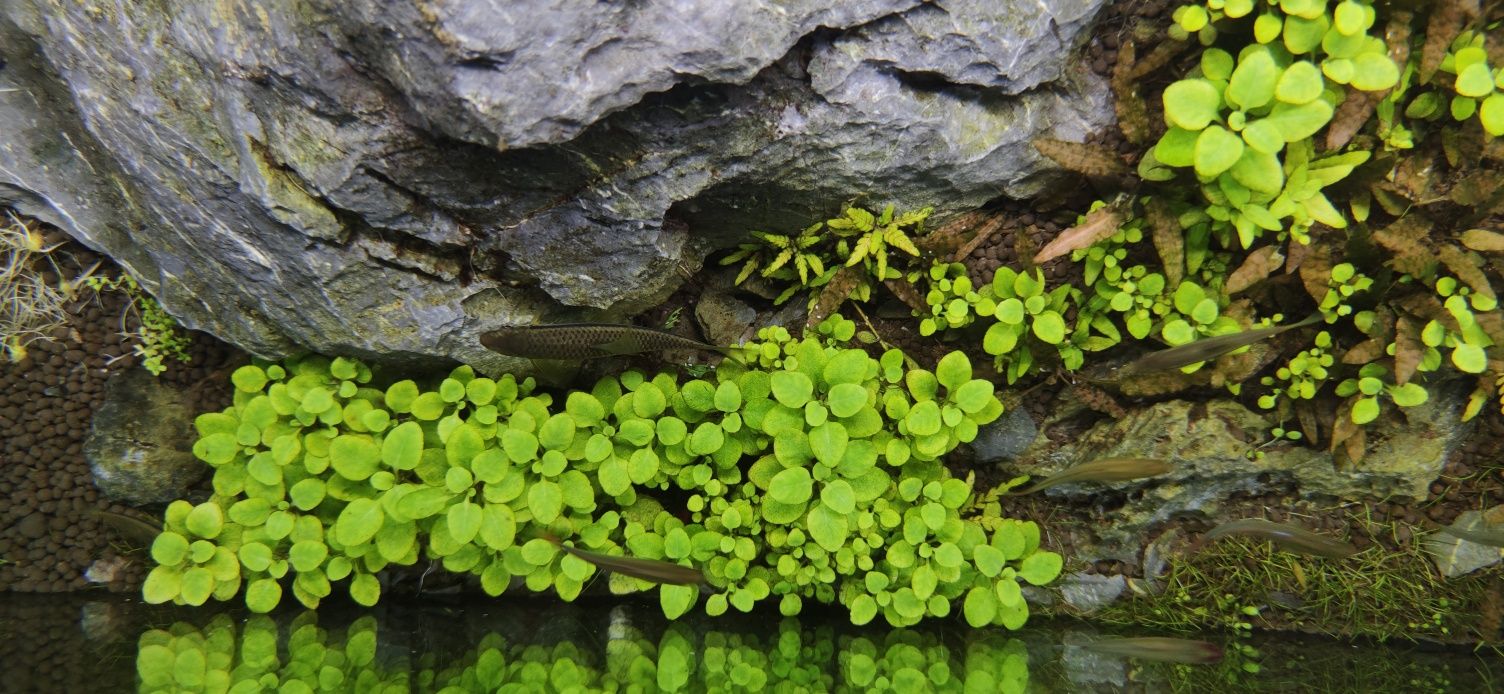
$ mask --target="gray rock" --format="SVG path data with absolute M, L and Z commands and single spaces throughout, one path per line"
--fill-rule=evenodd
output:
M 113 500 L 133 506 L 162 503 L 186 497 L 187 489 L 204 477 L 210 468 L 190 453 L 195 432 L 192 425 L 193 415 L 182 404 L 182 395 L 142 369 L 130 369 L 111 377 L 107 383 L 104 403 L 94 412 L 90 433 L 85 442 L 84 453 L 91 467 L 95 484 L 103 494 Z
M 1064 577 L 1055 585 L 1059 588 L 1063 602 L 1078 611 L 1085 613 L 1092 612 L 1116 600 L 1124 591 L 1127 585 L 1124 575 L 1107 576 L 1077 572 Z
M 1292 445 L 1260 447 L 1273 422 L 1233 401 L 1217 400 L 1201 403 L 1169 400 L 1130 412 L 1121 419 L 1103 421 L 1058 446 L 1043 436 L 1017 460 L 1019 470 L 1044 477 L 1074 464 L 1105 457 L 1145 457 L 1170 461 L 1175 468 L 1165 476 L 1108 485 L 1092 483 L 1064 484 L 1040 493 L 1059 499 L 1101 496 L 1105 488 L 1125 493 L 1120 506 L 1104 507 L 1101 518 L 1091 528 L 1097 540 L 1076 545 L 1077 559 L 1113 559 L 1137 565 L 1149 532 L 1172 517 L 1190 516 L 1216 519 L 1225 499 L 1238 492 L 1256 495 L 1295 487 L 1301 498 L 1311 500 L 1422 500 L 1451 452 L 1461 441 L 1468 427 L 1458 421 L 1468 392 L 1454 383 L 1434 387 L 1429 402 L 1406 411 L 1404 417 L 1386 417 L 1371 425 L 1368 440 L 1376 442 L 1356 469 L 1337 469 L 1326 450 Z M 1257 448 L 1265 456 L 1255 461 L 1247 456 Z
M 1006 411 L 996 420 L 980 428 L 976 437 L 970 444 L 977 457 L 978 463 L 993 463 L 1017 457 L 1033 444 L 1038 434 L 1037 426 L 1027 411 L 1019 406 Z
M 720 345 L 736 345 L 745 337 L 749 337 L 748 330 L 757 317 L 757 311 L 745 303 L 731 296 L 723 288 L 709 287 L 700 296 L 694 308 L 695 316 L 709 343 Z
M 1039 135 L 1078 140 L 1112 121 L 1106 86 L 1074 64 L 1072 52 L 1102 1 L 1078 0 L 1041 11 L 1038 3 L 961 0 L 938 5 L 910 0 L 576 3 L 536 0 L 508 3 L 269 2 L 236 9 L 204 1 L 110 6 L 20 0 L 0 5 L 0 201 L 45 220 L 121 262 L 180 321 L 270 358 L 307 348 L 400 364 L 460 359 L 488 371 L 527 365 L 481 349 L 475 335 L 493 326 L 555 320 L 618 319 L 662 301 L 711 248 L 737 243 L 752 229 L 798 229 L 858 196 L 907 208 L 936 204 L 935 221 L 998 196 L 1028 197 L 1048 185 L 1053 169 L 1028 144 Z
M 1423 545 L 1442 575 L 1448 578 L 1454 578 L 1500 562 L 1504 557 L 1504 548 L 1497 547 L 1468 540 L 1443 532 L 1434 532 L 1425 539 Z M 1468 511 L 1460 514 L 1450 527 L 1464 531 L 1499 534 L 1504 526 L 1486 523 L 1486 518 L 1504 515 L 1504 504 L 1485 511 Z

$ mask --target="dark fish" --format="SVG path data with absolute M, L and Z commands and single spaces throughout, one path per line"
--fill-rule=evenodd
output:
M 1251 518 L 1227 522 L 1218 526 L 1205 535 L 1204 541 L 1209 542 L 1228 535 L 1239 534 L 1274 541 L 1286 549 L 1298 553 L 1335 559 L 1343 559 L 1357 553 L 1358 549 L 1350 544 L 1294 526 L 1276 523 L 1264 519 Z
M 1469 542 L 1499 548 L 1504 548 L 1504 529 L 1494 530 L 1467 529 L 1450 527 L 1441 527 L 1439 531 Z
M 1030 494 L 1062 483 L 1082 481 L 1125 481 L 1165 474 L 1173 468 L 1170 464 L 1162 460 L 1137 458 L 1103 458 L 1068 468 L 1025 489 L 1011 493 L 1017 495 Z
M 704 582 L 704 575 L 699 569 L 683 566 L 666 561 L 609 555 L 564 545 L 557 537 L 544 533 L 543 538 L 563 551 L 593 564 L 603 569 L 651 582 L 678 585 L 696 585 Z
M 519 326 L 507 327 L 483 333 L 479 339 L 486 348 L 505 355 L 535 359 L 588 359 L 665 350 L 709 350 L 725 352 L 729 349 L 708 344 L 659 330 L 628 325 L 579 323 L 535 326 Z
M 1289 330 L 1312 324 L 1322 319 L 1322 314 L 1317 312 L 1303 320 L 1292 324 L 1265 327 L 1202 339 L 1148 354 L 1126 365 L 1119 370 L 1119 375 L 1132 375 L 1174 369 L 1217 358 L 1236 349 L 1273 337 Z
M 98 519 L 117 533 L 124 540 L 134 548 L 139 549 L 149 548 L 162 531 L 161 522 L 151 522 L 135 517 L 104 510 L 99 510 L 94 512 Z
M 1134 637 L 1130 638 L 1113 638 L 1096 640 L 1082 647 L 1097 652 L 1120 656 L 1167 662 L 1191 664 L 1215 664 L 1223 659 L 1223 650 L 1217 645 L 1204 641 L 1164 637 Z

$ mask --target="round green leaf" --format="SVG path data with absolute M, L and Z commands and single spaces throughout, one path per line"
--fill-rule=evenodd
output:
M 694 455 L 709 455 L 720 449 L 724 442 L 724 434 L 720 426 L 713 422 L 702 422 L 697 426 L 688 443 L 687 450 Z
M 796 408 L 802 408 L 809 399 L 813 391 L 813 383 L 808 376 L 800 372 L 792 371 L 780 371 L 771 374 L 771 385 L 772 393 L 777 401 L 787 407 Z
M 1292 105 L 1277 103 L 1267 119 L 1278 128 L 1287 143 L 1299 141 L 1312 136 L 1329 122 L 1333 114 L 1333 108 L 1324 100 L 1319 99 L 1300 105 Z
M 1156 145 L 1153 151 L 1155 158 L 1165 165 L 1175 167 L 1191 167 L 1194 163 L 1194 156 L 1195 146 L 1200 133 L 1200 129 L 1190 130 L 1174 127 L 1170 127 Z M 998 318 L 1002 320 L 1001 313 Z
M 169 530 L 161 533 L 154 539 L 150 551 L 152 557 L 159 565 L 167 567 L 177 566 L 187 559 L 189 548 L 189 540 L 180 534 Z
M 544 480 L 534 484 L 529 488 L 527 493 L 528 507 L 537 521 L 547 524 L 557 519 L 563 507 L 563 496 L 562 491 L 556 483 Z
M 1353 406 L 1351 416 L 1353 423 L 1360 425 L 1370 423 L 1378 417 L 1380 410 L 1378 398 L 1374 397 L 1364 397 L 1357 400 Z
M 676 619 L 686 613 L 697 601 L 700 591 L 698 586 L 668 585 L 663 585 L 659 587 L 660 597 L 660 604 L 666 618 L 671 620 Z M 659 680 L 663 681 L 663 674 L 660 670 Z
M 483 512 L 480 506 L 468 501 L 463 501 L 450 507 L 446 515 L 447 526 L 451 537 L 455 542 L 462 544 L 469 544 L 479 532 L 483 522 Z
M 820 462 L 833 466 L 839 463 L 846 452 L 849 439 L 848 434 L 844 426 L 838 422 L 826 422 L 811 429 L 808 435 L 809 444 L 814 455 Z
M 963 613 L 969 625 L 975 628 L 981 628 L 991 624 L 997 613 L 997 601 L 993 590 L 982 587 L 973 587 L 967 593 L 963 606 Z
M 824 364 L 821 375 L 822 380 L 828 385 L 849 384 L 857 384 L 864 380 L 867 374 L 871 359 L 865 352 L 859 349 L 846 349 L 839 352 Z
M 840 549 L 846 542 L 849 532 L 846 515 L 837 512 L 822 504 L 812 508 L 807 516 L 808 530 L 811 537 L 826 551 L 834 552 Z
M 851 485 L 846 480 L 838 479 L 821 486 L 821 502 L 833 511 L 843 515 L 852 513 L 855 509 L 855 494 Z
M 1234 180 L 1251 190 L 1261 192 L 1271 196 L 1278 195 L 1285 183 L 1283 168 L 1279 158 L 1275 153 L 1265 152 L 1251 146 L 1245 151 L 1229 172 Z M 1278 148 L 1283 146 L 1276 129 L 1271 126 L 1267 128 L 1257 128 L 1262 134 L 1256 136 L 1261 138 L 1265 135 L 1273 135 L 1273 142 L 1278 142 Z M 1257 210 L 1268 211 L 1254 203 L 1244 207 L 1242 212 L 1248 214 L 1248 210 Z M 1272 142 L 1261 141 L 1261 146 L 1269 146 Z M 1245 140 L 1253 127 L 1244 131 Z M 1258 121 L 1255 126 L 1266 124 L 1268 121 Z
M 417 396 L 411 405 L 411 412 L 415 418 L 425 421 L 433 421 L 439 419 L 445 411 L 447 404 L 439 393 L 433 392 L 426 392 Z
M 193 452 L 196 457 L 214 466 L 224 465 L 234 459 L 241 448 L 234 433 L 222 432 L 205 436 L 196 441 L 193 447 Z
M 1066 326 L 1063 317 L 1057 312 L 1053 310 L 1047 310 L 1035 316 L 1031 326 L 1035 336 L 1042 341 L 1056 346 L 1065 340 Z
M 1213 83 L 1204 79 L 1187 79 L 1172 83 L 1163 93 L 1164 113 L 1168 124 L 1190 131 L 1199 131 L 1216 119 L 1222 104 L 1221 94 Z M 1161 157 L 1161 161 L 1169 162 Z
M 327 491 L 325 482 L 319 478 L 307 478 L 295 483 L 288 491 L 288 497 L 294 507 L 304 511 L 310 511 L 319 505 L 324 499 Z
M 714 404 L 719 411 L 728 413 L 738 411 L 742 403 L 742 397 L 740 389 L 734 381 L 727 381 L 719 384 L 714 395 Z
M 330 465 L 340 476 L 353 481 L 363 481 L 369 478 L 376 470 L 381 459 L 381 451 L 369 436 L 357 434 L 341 434 L 329 443 L 329 457 Z
M 208 539 L 213 539 L 219 535 L 224 526 L 224 513 L 217 503 L 211 501 L 195 505 L 185 519 L 186 528 L 196 536 Z
M 1389 393 L 1396 404 L 1402 407 L 1410 407 L 1422 404 L 1428 400 L 1428 394 L 1425 388 L 1413 382 L 1409 382 L 1404 385 L 1391 387 Z
M 367 543 L 380 529 L 386 516 L 379 503 L 374 500 L 361 498 L 351 501 L 341 512 L 334 525 L 334 537 L 342 545 L 348 548 Z
M 1319 68 L 1309 61 L 1297 61 L 1283 71 L 1278 80 L 1275 91 L 1275 97 L 1280 101 L 1294 105 L 1301 105 L 1312 101 L 1320 97 L 1325 87 L 1325 81 Z
M 280 601 L 282 590 L 280 585 L 275 579 L 267 578 L 262 578 L 251 581 L 246 588 L 245 600 L 248 609 L 255 613 L 265 614 L 274 609 Z
M 650 382 L 644 382 L 632 391 L 632 405 L 634 413 L 639 417 L 648 418 L 654 418 L 663 412 L 667 404 L 666 396 L 658 386 Z
M 843 418 L 853 416 L 867 404 L 869 395 L 867 389 L 859 385 L 851 383 L 841 383 L 832 387 L 827 396 L 827 401 L 831 414 Z
M 974 379 L 964 384 L 955 391 L 954 398 L 956 404 L 965 413 L 969 415 L 981 412 L 993 400 L 994 388 L 993 384 L 983 379 Z
M 239 560 L 245 568 L 253 572 L 264 572 L 269 568 L 274 558 L 271 548 L 260 542 L 250 542 L 241 546 L 237 553 Z
M 1276 87 L 1281 75 L 1281 71 L 1269 50 L 1261 45 L 1246 50 L 1241 56 L 1237 66 L 1230 78 L 1224 95 L 1229 106 L 1246 111 L 1262 107 L 1274 98 Z
M 503 504 L 486 504 L 483 510 L 482 519 L 479 535 L 488 548 L 498 552 L 505 550 L 512 546 L 515 540 L 516 523 L 514 514 L 511 508 Z
M 1474 62 L 1463 68 L 1457 75 L 1455 83 L 1455 90 L 1459 95 L 1472 98 L 1480 98 L 1492 94 L 1494 87 L 1492 74 L 1486 62 Z
M 773 476 L 769 484 L 768 493 L 774 500 L 785 504 L 796 505 L 806 503 L 812 496 L 813 492 L 812 479 L 808 470 L 801 467 L 783 469 Z
M 1494 138 L 1504 136 L 1504 91 L 1492 94 L 1483 100 L 1478 110 L 1479 119 L 1485 131 Z M 1501 76 L 1504 76 L 1504 71 L 1500 71 Z
M 1208 48 L 1202 53 L 1201 60 L 1202 75 L 1208 80 L 1225 81 L 1230 77 L 1235 66 L 1234 57 L 1226 51 L 1219 48 Z
M 203 605 L 215 589 L 215 580 L 212 574 L 207 568 L 199 567 L 194 567 L 183 572 L 181 581 L 179 597 L 188 605 L 197 606 Z
M 972 368 L 964 352 L 957 350 L 944 355 L 936 367 L 935 374 L 941 385 L 948 389 L 954 389 L 971 380 L 972 376 Z
M 265 371 L 256 365 L 246 365 L 235 370 L 230 377 L 237 391 L 252 393 L 257 393 L 263 390 L 268 381 Z
M 1487 359 L 1484 348 L 1474 344 L 1460 343 L 1453 350 L 1451 356 L 1452 363 L 1461 371 L 1474 374 L 1483 373 L 1487 366 Z
M 1395 86 L 1399 79 L 1399 69 L 1386 53 L 1365 52 L 1353 57 L 1353 74 L 1350 83 L 1353 87 L 1365 91 L 1381 91 Z
M 1059 574 L 1063 566 L 1062 557 L 1058 554 L 1046 551 L 1037 551 L 1022 560 L 1019 571 L 1019 576 L 1030 583 L 1037 586 L 1043 586 L 1054 580 Z
M 312 540 L 305 540 L 293 543 L 288 553 L 288 559 L 293 569 L 302 572 L 310 572 L 318 569 L 328 555 L 328 548 L 324 543 Z
M 904 421 L 909 431 L 913 435 L 922 437 L 934 434 L 939 431 L 942 424 L 939 407 L 935 401 L 927 400 L 915 405 L 909 412 Z
M 1197 139 L 1194 154 L 1194 164 L 1197 175 L 1206 178 L 1212 178 L 1232 167 L 1243 154 L 1244 146 L 1242 138 L 1220 126 L 1212 125 L 1203 130 Z
M 1167 343 L 1173 346 L 1177 346 L 1191 342 L 1196 338 L 1196 331 L 1189 323 L 1181 319 L 1176 319 L 1166 323 L 1163 328 L 1162 335 Z

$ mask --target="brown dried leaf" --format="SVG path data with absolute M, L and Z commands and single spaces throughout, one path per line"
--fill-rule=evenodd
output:
M 1336 150 L 1346 145 L 1372 116 L 1376 106 L 1389 91 L 1377 92 L 1366 92 L 1348 85 L 1344 101 L 1338 107 L 1328 127 L 1325 144 L 1326 150 Z
M 1495 253 L 1504 252 L 1504 234 L 1495 231 L 1484 229 L 1469 229 L 1461 234 L 1461 241 L 1464 246 L 1475 251 Z
M 1478 15 L 1478 0 L 1440 0 L 1433 5 L 1425 34 L 1426 41 L 1423 47 L 1418 75 L 1420 84 L 1429 83 L 1445 57 L 1452 42 L 1459 34 L 1466 19 Z
M 1484 152 L 1484 138 L 1481 130 L 1462 128 L 1444 128 L 1440 133 L 1443 151 L 1449 164 L 1455 169 L 1476 167 L 1480 162 Z
M 1159 43 L 1133 66 L 1131 77 L 1135 79 L 1139 79 L 1157 72 L 1183 51 L 1190 43 L 1186 41 L 1166 40 Z
M 1380 181 L 1371 185 L 1370 190 L 1375 200 L 1384 211 L 1392 216 L 1399 217 L 1404 215 L 1414 203 L 1397 186 L 1386 181 Z
M 1263 280 L 1276 270 L 1284 260 L 1277 246 L 1269 245 L 1252 251 L 1238 268 L 1229 275 L 1224 290 L 1229 295 L 1236 294 Z
M 1356 400 L 1356 396 L 1347 399 L 1338 406 L 1333 424 L 1333 430 L 1329 448 L 1333 456 L 1334 467 L 1345 467 L 1349 464 L 1354 465 L 1361 461 L 1366 441 L 1363 428 L 1352 421 L 1351 414 L 1352 407 Z
M 1474 317 L 1480 329 L 1497 345 L 1504 345 L 1504 316 L 1498 311 L 1475 312 Z
M 1312 244 L 1304 244 L 1297 242 L 1289 243 L 1286 253 L 1287 256 L 1284 271 L 1287 274 L 1295 272 L 1314 251 Z
M 979 208 L 966 211 L 948 219 L 945 223 L 935 227 L 922 236 L 914 239 L 914 243 L 924 254 L 942 256 L 950 253 L 964 244 L 970 231 L 987 222 L 993 216 Z
M 1391 252 L 1394 256 L 1386 263 L 1400 272 L 1423 277 L 1430 275 L 1430 269 L 1434 267 L 1434 257 L 1427 245 L 1427 241 L 1432 225 L 1424 215 L 1417 213 L 1402 217 L 1383 229 L 1373 233 L 1373 239 L 1380 245 Z
M 1312 446 L 1319 445 L 1321 429 L 1314 402 L 1309 400 L 1296 400 L 1294 408 L 1307 444 Z
M 1500 188 L 1500 178 L 1496 173 L 1489 171 L 1476 171 L 1454 183 L 1447 197 L 1453 202 L 1464 207 L 1487 206 L 1493 196 Z
M 1177 218 L 1171 210 L 1168 203 L 1158 196 L 1150 198 L 1145 208 L 1146 219 L 1151 229 L 1153 241 L 1166 275 L 1167 286 L 1174 287 L 1179 285 L 1184 275 L 1184 235 Z
M 1435 294 L 1427 291 L 1408 295 L 1392 301 L 1393 306 L 1409 313 L 1413 316 L 1425 320 L 1436 320 L 1441 323 L 1449 330 L 1460 333 L 1461 329 L 1454 316 L 1447 310 Z
M 1036 138 L 1031 142 L 1035 149 L 1042 154 L 1068 170 L 1087 176 L 1096 177 L 1109 177 L 1127 175 L 1128 169 L 1118 156 L 1116 151 L 1103 146 L 1072 142 L 1048 138 Z
M 931 310 L 912 283 L 905 278 L 900 277 L 896 279 L 885 280 L 883 284 L 898 298 L 904 303 L 922 315 L 928 314 Z
M 1374 338 L 1369 338 L 1348 349 L 1342 356 L 1341 363 L 1353 365 L 1360 365 L 1384 358 L 1387 342 Z
M 1107 205 L 1087 214 L 1083 222 L 1062 232 L 1052 240 L 1033 257 L 1033 262 L 1039 264 L 1067 254 L 1075 250 L 1084 249 L 1099 241 L 1107 238 L 1116 233 L 1124 220 L 1124 216 L 1115 206 Z
M 1148 115 L 1147 107 L 1138 89 L 1138 81 L 1132 76 L 1132 69 L 1136 61 L 1136 45 L 1132 39 L 1126 39 L 1120 44 L 1111 82 L 1115 100 L 1115 109 L 1120 130 L 1129 142 L 1136 145 L 1146 143 L 1151 137 L 1151 122 Z
M 846 301 L 851 291 L 855 286 L 859 277 L 857 269 L 850 267 L 843 267 L 835 273 L 829 281 L 822 289 L 808 315 L 805 327 L 812 327 L 817 325 L 834 312 Z
M 1332 266 L 1330 251 L 1327 246 L 1312 244 L 1309 253 L 1299 267 L 1299 271 L 1302 282 L 1308 293 L 1318 305 L 1324 300 L 1328 287 Z
M 998 232 L 1006 227 L 1009 218 L 1002 214 L 995 214 L 984 221 L 973 237 L 951 255 L 951 262 L 963 262 L 978 247 L 987 242 Z
M 1494 299 L 1497 297 L 1486 276 L 1475 261 L 1473 257 L 1451 244 L 1445 244 L 1439 249 L 1438 258 L 1455 276 L 1474 291 Z
M 1395 354 L 1394 358 L 1395 370 L 1395 380 L 1397 385 L 1405 385 L 1415 373 L 1424 353 L 1424 346 L 1419 337 L 1420 326 L 1417 322 L 1406 316 L 1400 316 L 1397 320 L 1395 336 Z

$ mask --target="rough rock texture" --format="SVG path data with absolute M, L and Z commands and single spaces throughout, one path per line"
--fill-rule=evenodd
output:
M 795 228 L 857 197 L 909 207 L 936 204 L 937 219 L 1003 194 L 1028 197 L 1047 184 L 1049 167 L 1027 145 L 1037 134 L 1075 140 L 1111 121 L 1105 85 L 1072 66 L 1072 52 L 1101 3 L 963 0 L 937 5 L 908 0 L 574 3 L 552 1 L 399 3 L 288 0 L 243 5 L 208 2 L 97 4 L 20 0 L 0 5 L 0 198 L 117 258 L 179 319 L 267 357 L 306 348 L 398 362 L 452 356 L 488 368 L 516 365 L 482 350 L 474 336 L 491 326 L 549 319 L 621 317 L 663 300 L 711 248 L 740 240 L 750 229 Z
M 1023 407 L 1016 407 L 1007 410 L 1000 418 L 980 428 L 976 438 L 970 443 L 979 463 L 994 463 L 1013 458 L 1029 448 L 1038 435 L 1038 429 L 1029 413 Z
M 184 406 L 182 393 L 166 386 L 144 369 L 132 369 L 114 376 L 107 385 L 104 404 L 95 412 L 89 437 L 85 441 L 84 450 L 99 490 L 111 499 L 134 506 L 164 503 L 184 497 L 188 488 L 207 473 L 208 468 L 191 454 L 191 444 L 196 435 L 192 426 L 192 413 Z
M 1137 564 L 1148 533 L 1172 517 L 1215 518 L 1224 501 L 1235 492 L 1256 495 L 1293 488 L 1301 498 L 1315 500 L 1425 500 L 1430 483 L 1439 476 L 1450 451 L 1461 441 L 1468 427 L 1458 421 L 1467 393 L 1454 384 L 1436 389 L 1429 402 L 1406 411 L 1406 417 L 1386 418 L 1371 426 L 1369 453 L 1356 469 L 1335 469 L 1329 452 L 1302 446 L 1261 447 L 1273 422 L 1235 402 L 1222 400 L 1205 402 L 1167 401 L 1129 412 L 1126 417 L 1101 422 L 1058 445 L 1042 435 L 1018 459 L 1017 470 L 1044 477 L 1076 463 L 1107 457 L 1143 457 L 1167 460 L 1175 466 L 1169 474 L 1149 479 L 1109 484 L 1084 483 L 1061 485 L 1040 493 L 1056 498 L 1090 498 L 1102 511 L 1102 520 L 1091 527 L 1096 542 L 1077 542 L 1076 552 L 1083 559 L 1112 559 Z M 1248 454 L 1256 449 L 1264 452 L 1264 458 L 1250 461 Z
M 1454 578 L 1500 562 L 1504 557 L 1504 548 L 1467 540 L 1444 532 L 1434 532 L 1425 539 L 1424 546 L 1442 575 L 1448 578 Z M 1464 512 L 1448 527 L 1485 536 L 1499 537 L 1504 532 L 1504 524 L 1488 523 L 1489 518 L 1504 515 L 1504 506 L 1496 506 L 1489 510 Z
M 1059 587 L 1063 601 L 1072 608 L 1081 612 L 1089 613 L 1115 601 L 1124 591 L 1127 585 L 1125 577 L 1121 575 L 1100 575 L 1077 572 L 1066 576 L 1059 582 Z

